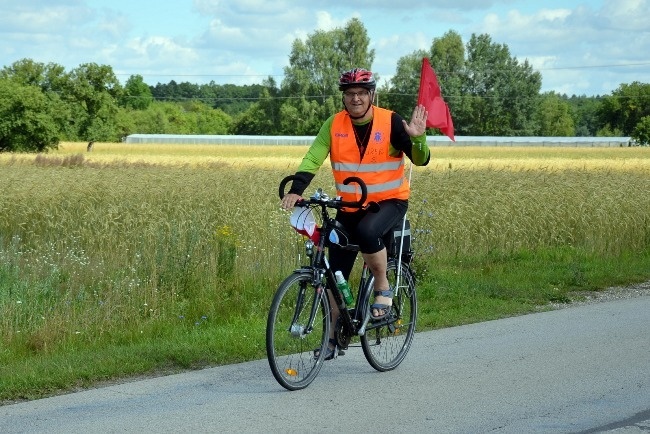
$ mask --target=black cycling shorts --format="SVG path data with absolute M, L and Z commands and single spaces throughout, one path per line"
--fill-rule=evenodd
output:
M 390 199 L 379 203 L 380 207 L 378 212 L 370 212 L 366 210 L 360 210 L 352 212 L 346 212 L 339 210 L 336 215 L 336 220 L 344 226 L 349 235 L 351 244 L 358 244 L 361 252 L 370 254 L 378 252 L 385 248 L 383 237 L 404 218 L 408 207 L 408 200 Z M 357 253 L 337 248 L 333 246 L 330 250 L 330 265 L 333 270 L 341 270 L 348 279 Z

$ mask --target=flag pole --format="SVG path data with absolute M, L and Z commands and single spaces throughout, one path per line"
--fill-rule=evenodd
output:
M 396 281 L 395 296 L 398 293 L 400 285 L 400 281 L 402 274 L 402 258 L 404 243 L 405 232 L 406 220 L 408 209 L 403 218 L 401 231 L 399 251 L 398 257 L 397 274 Z M 409 187 L 411 184 L 412 175 L 413 169 L 413 162 L 410 162 L 409 167 L 409 172 L 408 179 Z

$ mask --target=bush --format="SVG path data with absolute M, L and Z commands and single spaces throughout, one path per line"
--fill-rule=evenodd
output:
M 650 145 L 650 116 L 644 116 L 636 126 L 633 131 L 631 136 L 637 144 L 644 146 Z
M 23 152 L 40 152 L 57 147 L 59 142 L 58 129 L 54 119 L 57 119 L 55 103 L 37 87 L 18 84 L 6 79 L 0 79 L 0 151 Z

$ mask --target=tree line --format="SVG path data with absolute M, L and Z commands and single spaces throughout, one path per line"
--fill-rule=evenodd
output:
M 118 141 L 131 133 L 186 134 L 315 135 L 323 121 L 342 107 L 338 83 L 340 72 L 355 67 L 372 68 L 375 54 L 363 23 L 354 17 L 342 27 L 327 31 L 316 31 L 303 40 L 297 39 L 293 42 L 283 80 L 279 84 L 270 76 L 260 84 L 247 85 L 177 82 L 146 84 L 141 75 L 132 75 L 122 86 L 110 66 L 87 63 L 69 71 L 55 63 L 44 64 L 26 58 L 0 69 L 0 151 L 43 151 L 57 146 L 60 141 Z M 432 40 L 430 50 L 417 50 L 399 59 L 394 76 L 389 81 L 378 77 L 377 104 L 408 117 L 416 101 L 422 57 L 428 57 L 435 70 L 453 118 L 457 135 L 486 136 L 631 136 L 642 145 L 650 143 L 650 84 L 635 82 L 621 85 L 608 96 L 570 96 L 541 91 L 542 76 L 529 63 L 512 56 L 507 45 L 494 42 L 488 34 L 474 34 L 465 44 L 457 32 L 452 30 Z

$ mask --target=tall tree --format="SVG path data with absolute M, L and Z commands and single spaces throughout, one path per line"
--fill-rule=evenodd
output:
M 535 119 L 538 127 L 534 135 L 543 136 L 575 136 L 575 132 L 574 121 L 570 113 L 571 109 L 567 101 L 559 95 L 553 92 L 549 92 L 540 96 Z
M 647 146 L 650 145 L 650 116 L 645 116 L 640 119 L 631 134 L 631 136 L 636 142 L 639 145 Z
M 600 105 L 600 100 L 596 97 L 589 97 L 584 95 L 580 96 L 573 95 L 566 100 L 571 109 L 571 114 L 574 121 L 576 136 L 596 136 L 598 129 L 600 128 L 598 116 L 598 112 Z
M 463 109 L 454 111 L 456 131 L 462 135 L 522 136 L 534 134 L 535 127 L 534 123 L 535 105 L 541 86 L 541 75 L 533 70 L 527 60 L 522 63 L 510 55 L 507 45 L 493 43 L 488 34 L 477 35 L 473 34 L 466 46 L 467 57 L 465 64 L 462 88 Z
M 150 88 L 144 81 L 143 77 L 140 75 L 131 75 L 125 84 L 123 93 L 120 99 L 120 106 L 140 110 L 146 109 L 153 102 L 153 96 Z
M 404 116 L 409 116 L 417 101 L 417 95 L 419 84 L 422 61 L 422 58 L 428 56 L 427 52 L 423 50 L 418 50 L 411 54 L 401 57 L 398 61 L 395 74 L 390 81 L 390 88 L 384 87 L 383 91 L 378 92 L 384 106 Z
M 464 49 L 461 37 L 456 31 L 449 31 L 441 37 L 433 39 L 430 51 L 418 50 L 399 59 L 397 64 L 396 73 L 391 80 L 391 85 L 388 95 L 384 98 L 388 107 L 404 116 L 409 116 L 416 103 L 423 57 L 428 57 L 438 79 L 443 97 L 448 104 L 453 118 L 455 109 L 463 102 L 460 98 L 464 64 Z
M 285 77 L 281 86 L 282 95 L 285 99 L 283 105 L 289 105 L 294 108 L 283 107 L 283 114 L 300 113 L 299 119 L 302 125 L 287 123 L 283 134 L 298 134 L 300 130 L 308 134 L 316 134 L 320 123 L 341 107 L 338 80 L 343 71 L 356 67 L 371 69 L 374 58 L 374 50 L 369 49 L 370 41 L 365 28 L 359 19 L 353 18 L 342 28 L 337 28 L 330 31 L 317 31 L 309 36 L 305 42 L 298 40 L 294 41 L 289 59 L 289 66 L 285 68 Z M 318 104 L 315 109 L 312 102 Z
M 600 124 L 606 129 L 613 131 L 619 131 L 626 136 L 630 135 L 642 118 L 650 115 L 650 84 L 646 84 L 636 81 L 630 84 L 622 84 L 609 96 L 603 97 L 598 115 L 600 120 Z
M 67 79 L 64 67 L 54 63 L 47 64 L 36 62 L 31 59 L 26 58 L 15 62 L 11 65 L 3 68 L 0 72 L 0 77 L 9 78 L 19 84 L 39 87 L 44 92 L 54 91 L 59 92 L 63 89 L 63 85 Z
M 434 38 L 429 55 L 440 84 L 443 97 L 448 103 L 454 122 L 456 133 L 460 135 L 532 135 L 535 131 L 536 102 L 541 86 L 541 75 L 533 70 L 527 61 L 520 63 L 511 56 L 507 46 L 493 43 L 488 35 L 474 35 L 464 48 L 459 34 L 451 30 L 440 38 Z M 407 115 L 414 104 L 419 82 L 421 60 L 428 53 L 417 51 L 412 54 L 402 57 L 398 62 L 396 74 L 391 81 L 390 93 L 386 98 L 391 109 Z
M 3 68 L 0 72 L 0 76 L 9 79 L 18 84 L 28 86 L 32 86 L 38 88 L 57 109 L 52 119 L 59 131 L 59 137 L 63 140 L 77 140 L 77 133 L 72 114 L 72 109 L 68 103 L 63 97 L 66 91 L 69 76 L 66 72 L 64 67 L 55 63 L 50 63 L 46 64 L 34 61 L 31 59 L 26 58 L 15 62 L 11 65 Z
M 455 110 L 460 110 L 462 102 L 461 96 L 463 80 L 463 74 L 465 63 L 465 49 L 460 35 L 457 31 L 450 30 L 444 34 L 441 38 L 434 38 L 432 44 L 431 49 L 430 60 L 438 78 L 442 94 L 449 107 L 453 118 Z
M 268 77 L 263 83 L 264 86 L 258 96 L 258 101 L 248 106 L 248 108 L 237 115 L 234 123 L 233 132 L 237 134 L 279 135 L 284 133 L 281 128 L 281 108 L 283 99 L 279 98 L 280 91 L 277 87 L 276 82 L 272 77 Z
M 83 64 L 71 71 L 66 96 L 74 105 L 75 111 L 74 115 L 77 120 L 79 139 L 84 140 L 101 140 L 110 141 L 118 139 L 119 134 L 116 128 L 115 119 L 118 106 L 117 102 L 122 95 L 123 89 L 109 65 L 98 65 L 94 63 Z
M 0 78 L 0 151 L 24 152 L 43 151 L 57 147 L 59 142 L 59 131 L 54 120 L 57 118 L 57 104 L 36 86 L 18 83 L 6 78 Z
M 219 109 L 214 109 L 205 103 L 198 101 L 190 101 L 182 104 L 186 114 L 192 121 L 192 130 L 191 134 L 208 134 L 223 135 L 230 133 L 232 121 L 231 117 Z
M 356 67 L 370 69 L 374 58 L 374 50 L 369 49 L 370 41 L 366 30 L 360 20 L 353 18 L 342 28 L 336 28 L 330 31 L 317 31 L 310 35 L 305 42 L 298 39 L 294 41 L 289 58 L 289 66 L 284 68 L 285 76 L 281 88 L 285 96 L 297 96 L 302 95 L 308 98 L 323 98 L 338 93 L 338 79 L 343 71 Z

